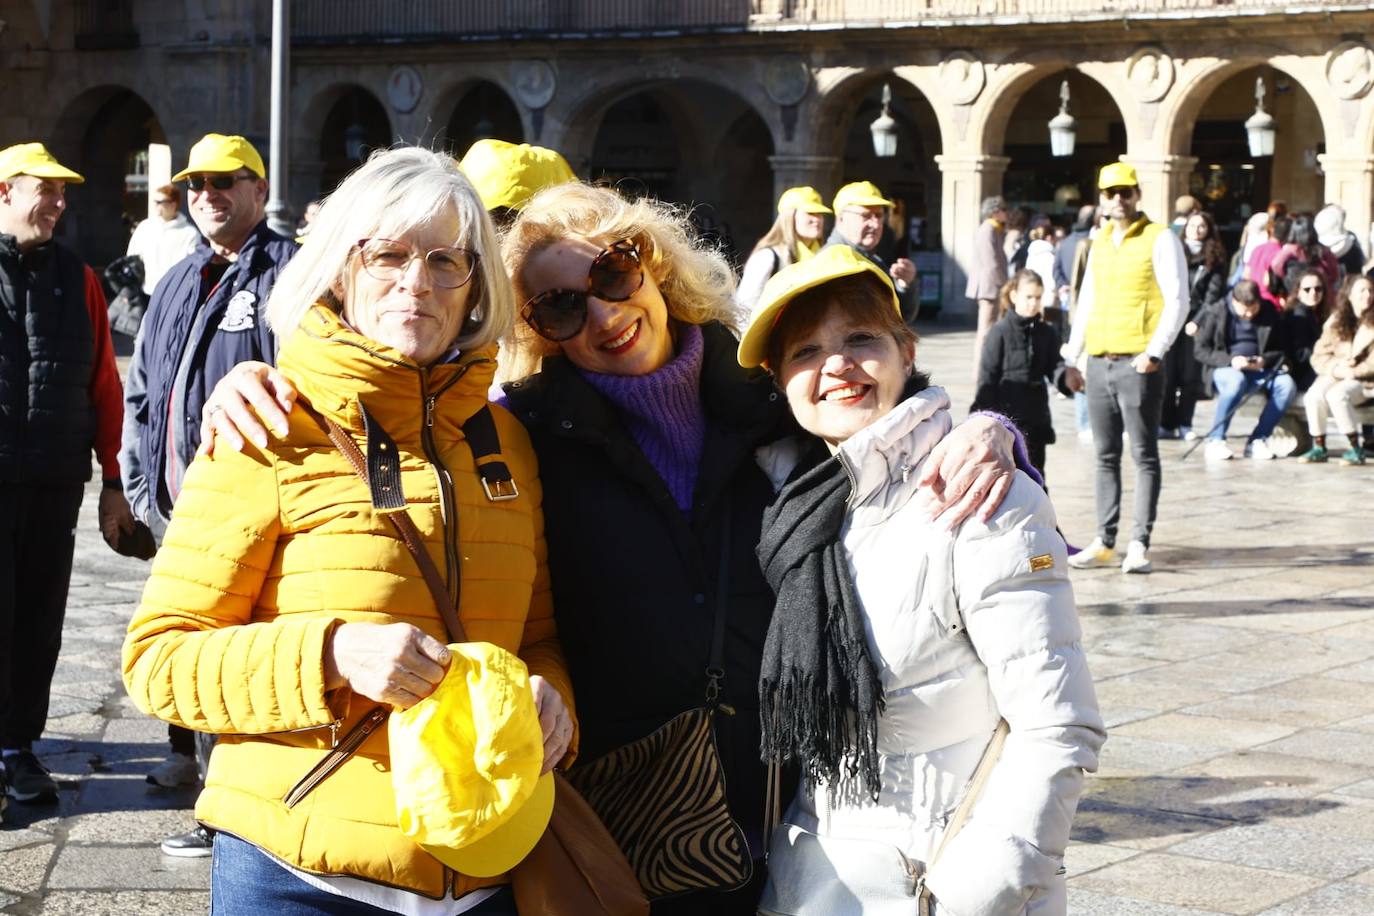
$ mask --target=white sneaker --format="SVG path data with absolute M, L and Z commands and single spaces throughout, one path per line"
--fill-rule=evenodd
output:
M 1189 442 L 1195 441 L 1201 436 L 1191 427 L 1180 427 L 1179 429 L 1182 440 Z
M 147 773 L 146 779 L 148 783 L 168 788 L 194 785 L 199 782 L 199 773 L 196 761 L 193 755 L 183 754 L 174 752 L 168 754 L 167 759 Z
M 1127 554 L 1121 565 L 1122 573 L 1148 573 L 1152 571 L 1152 563 L 1148 557 L 1148 549 L 1141 541 L 1133 540 L 1128 545 Z
M 1112 566 L 1116 564 L 1116 552 L 1114 547 L 1106 547 L 1099 536 L 1080 551 L 1067 559 L 1069 566 L 1079 569 L 1086 569 Z
M 1204 450 L 1204 456 L 1206 461 L 1213 462 L 1231 460 L 1234 456 L 1234 452 L 1227 446 L 1223 440 L 1215 439 L 1210 439 L 1206 444 Z
M 1245 457 L 1257 460 L 1272 460 L 1277 457 L 1275 453 L 1270 447 L 1266 439 L 1256 439 L 1247 442 L 1244 453 Z

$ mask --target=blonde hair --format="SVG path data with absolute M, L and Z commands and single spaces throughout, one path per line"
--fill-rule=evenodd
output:
M 781 212 L 766 234 L 756 244 L 750 253 L 755 253 L 763 249 L 781 247 L 784 253 L 780 259 L 779 267 L 786 266 L 792 263 L 796 256 L 797 244 L 800 240 L 795 228 L 795 219 L 796 209 Z
M 546 247 L 564 240 L 579 239 L 605 244 L 621 239 L 632 239 L 639 250 L 642 266 L 652 277 L 663 297 L 670 318 L 688 325 L 719 321 L 734 329 L 736 319 L 733 302 L 735 275 L 724 255 L 698 238 L 685 210 L 651 198 L 631 200 L 611 189 L 572 181 L 544 189 L 531 198 L 504 235 L 503 254 L 519 302 L 525 302 L 537 291 L 523 287 L 522 271 L 530 258 Z M 559 344 L 543 340 L 524 321 L 515 323 L 512 358 L 499 374 L 504 378 L 517 378 L 535 371 L 543 357 L 558 352 Z
M 460 227 L 454 245 L 475 251 L 480 259 L 471 281 L 470 313 L 453 345 L 464 350 L 490 345 L 509 333 L 515 317 L 514 299 L 493 225 L 476 192 L 450 155 L 418 147 L 400 147 L 376 151 L 324 199 L 302 246 L 278 277 L 265 309 L 268 323 L 282 342 L 293 333 L 313 304 L 321 300 L 338 309 L 340 304 L 334 291 L 343 281 L 359 240 L 371 237 L 401 238 L 452 208 Z

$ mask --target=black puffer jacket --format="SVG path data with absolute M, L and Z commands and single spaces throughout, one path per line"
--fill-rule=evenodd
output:
M 680 712 L 702 705 L 725 532 L 729 528 L 725 700 L 737 714 L 717 716 L 717 735 L 733 814 L 755 842 L 761 830 L 765 771 L 759 760 L 758 677 L 763 644 L 773 606 L 773 594 L 762 576 L 755 554 L 763 508 L 772 499 L 772 487 L 754 461 L 754 448 L 794 430 L 785 403 L 766 374 L 748 372 L 736 365 L 736 340 L 722 325 L 705 325 L 701 392 L 708 425 L 691 514 L 682 512 L 621 421 L 616 409 L 562 356 L 545 360 L 542 373 L 506 386 L 507 405 L 528 428 L 539 461 L 550 566 L 559 632 L 574 685 L 580 728 L 580 759 L 585 762 L 650 733 Z
M 1047 383 L 1059 387 L 1067 394 L 1064 384 L 1065 363 L 1060 353 L 1061 340 L 1057 330 L 1039 317 L 1028 319 L 1009 309 L 1005 316 L 988 330 L 979 367 L 979 381 L 972 410 L 991 410 L 1005 414 L 1027 433 L 1033 433 L 1047 444 L 1055 441 L 1049 406 Z

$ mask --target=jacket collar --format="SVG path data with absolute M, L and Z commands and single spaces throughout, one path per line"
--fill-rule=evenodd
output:
M 418 443 L 426 420 L 426 400 L 432 398 L 443 407 L 433 414 L 436 425 L 455 422 L 460 425 L 487 403 L 486 393 L 495 375 L 495 346 L 485 347 L 462 356 L 456 361 L 426 368 L 389 346 L 373 340 L 348 327 L 335 310 L 319 302 L 309 309 L 297 330 L 283 343 L 277 364 L 318 412 L 330 417 L 360 438 L 365 434 L 359 403 L 364 404 L 398 443 Z
M 273 241 L 289 241 L 271 230 L 265 218 L 253 228 L 232 264 L 252 273 L 260 272 L 269 268 L 273 262 L 265 249 Z M 203 268 L 214 259 L 215 253 L 203 236 L 201 242 L 194 255 L 197 269 Z
M 1136 220 L 1122 233 L 1121 241 L 1141 234 L 1151 221 L 1145 213 L 1139 212 Z M 1106 236 L 1107 240 L 1113 240 L 1117 231 L 1117 225 L 1114 219 L 1106 222 Z

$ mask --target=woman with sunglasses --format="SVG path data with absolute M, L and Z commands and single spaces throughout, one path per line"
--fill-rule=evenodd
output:
M 745 831 L 754 858 L 762 859 L 765 771 L 759 760 L 759 729 L 755 685 L 773 598 L 754 553 L 771 487 L 753 459 L 754 449 L 793 430 L 780 396 L 766 375 L 742 371 L 735 360 L 733 277 L 726 261 L 696 238 L 684 212 L 651 200 L 630 201 L 611 190 L 571 182 L 541 191 L 523 209 L 504 239 L 505 258 L 521 308 L 507 374 L 523 379 L 506 385 L 507 406 L 528 429 L 539 462 L 558 629 L 578 697 L 579 758 L 590 761 L 651 733 L 678 715 L 703 704 L 717 609 L 724 611 L 721 692 L 715 732 L 732 814 Z M 996 420 L 977 416 L 963 425 L 928 465 L 930 508 L 945 524 L 996 508 L 1011 481 L 1012 435 Z M 217 389 L 216 429 L 231 448 L 242 438 L 225 413 L 253 436 L 267 437 L 254 412 L 275 423 L 285 420 L 271 393 L 285 390 L 267 367 L 245 366 Z M 750 885 L 735 892 L 700 892 L 654 902 L 654 914 L 753 914 L 762 880 L 761 862 Z
M 731 813 L 744 830 L 753 855 L 761 859 L 765 771 L 760 762 L 756 682 L 773 598 L 754 553 L 771 487 L 754 459 L 754 450 L 791 430 L 782 400 L 765 374 L 744 372 L 734 358 L 732 275 L 722 259 L 695 239 L 682 212 L 651 200 L 630 201 L 608 189 L 572 184 L 544 190 L 520 213 L 503 244 L 525 323 L 517 328 L 517 350 L 528 362 L 543 361 L 539 373 L 506 386 L 509 407 L 529 427 L 545 484 L 546 526 L 560 632 L 578 700 L 582 760 L 589 761 L 651 733 L 680 713 L 702 705 L 716 612 L 724 612 L 722 711 L 714 720 Z M 984 500 L 996 504 L 1010 476 L 986 449 L 970 447 L 972 439 L 1005 431 L 985 417 L 962 429 L 942 469 L 937 458 L 930 471 L 960 478 L 945 494 L 959 516 Z M 753 883 L 735 893 L 700 892 L 654 902 L 654 914 L 753 913 L 764 870 L 759 862 Z M 952 490 L 976 479 L 961 497 Z
M 508 333 L 515 311 L 492 224 L 475 191 L 450 157 L 416 147 L 378 151 L 326 200 L 300 252 L 282 272 L 267 304 L 266 318 L 282 343 L 277 371 L 300 401 L 278 439 L 238 451 L 222 447 L 193 461 L 124 645 L 123 670 L 128 692 L 142 711 L 188 728 L 220 735 L 196 809 L 197 820 L 215 832 L 211 895 L 215 914 L 516 914 L 503 879 L 459 874 L 398 828 L 385 714 L 427 698 L 459 660 L 446 645 L 449 628 L 397 519 L 407 519 L 453 599 L 468 638 L 520 656 L 527 665 L 543 731 L 545 771 L 575 747 L 569 683 L 554 630 L 536 463 L 525 431 L 507 412 L 487 405 L 498 337 Z M 332 754 L 357 749 L 319 781 L 309 778 Z M 499 458 L 508 475 L 492 494 L 493 459 L 477 465 L 479 454 Z M 349 440 L 366 453 L 356 465 L 339 450 Z
M 1030 476 L 1020 473 L 997 513 L 944 532 L 928 525 L 919 509 L 922 469 L 952 427 L 948 396 L 915 367 L 917 337 L 901 320 L 899 300 L 888 276 L 851 251 L 832 247 L 772 278 L 738 347 L 741 366 L 768 366 L 804 434 L 760 449 L 758 458 L 779 494 L 766 511 L 759 559 L 778 600 L 767 634 L 759 687 L 765 755 L 802 768 L 802 786 L 770 844 L 770 881 L 760 913 L 855 916 L 868 911 L 917 913 L 918 875 L 934 896 L 936 914 L 1063 916 L 1067 908 L 1063 858 L 1085 770 L 1094 770 L 1105 733 L 1081 640 L 1066 554 L 1047 495 Z
M 1367 444 L 1362 442 L 1353 405 L 1361 399 L 1364 387 L 1374 381 L 1374 280 L 1364 275 L 1353 275 L 1346 278 L 1336 298 L 1336 307 L 1324 326 L 1311 358 L 1311 365 L 1317 376 L 1303 398 L 1313 447 L 1297 459 L 1303 463 L 1326 463 L 1329 458 L 1326 442 L 1327 419 L 1334 419 L 1339 432 L 1347 439 L 1348 449 L 1337 459 L 1344 466 L 1364 465 Z
M 1299 390 L 1307 390 L 1317 378 L 1310 360 L 1327 314 L 1325 307 L 1326 287 L 1325 275 L 1314 269 L 1304 267 L 1297 271 L 1289 270 L 1289 294 L 1285 297 L 1282 318 L 1284 325 L 1285 339 L 1290 347 L 1289 370 Z

